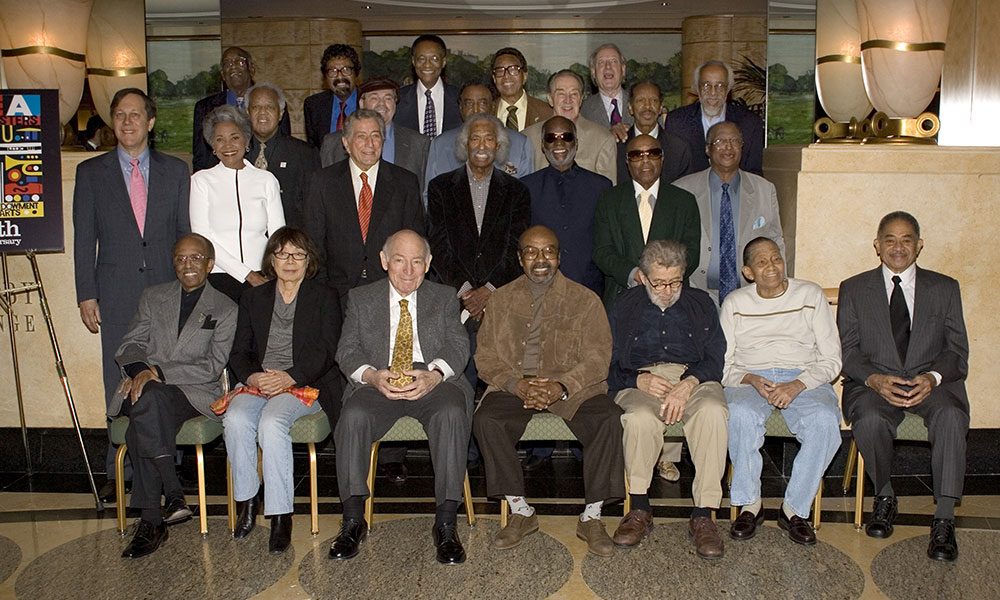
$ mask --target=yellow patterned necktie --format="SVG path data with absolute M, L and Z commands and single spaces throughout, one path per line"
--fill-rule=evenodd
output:
M 408 300 L 402 298 L 399 302 L 400 306 L 400 317 L 395 339 L 395 343 L 390 370 L 400 374 L 413 368 L 413 330 L 412 319 L 408 309 Z M 402 375 L 395 379 L 390 379 L 389 383 L 396 387 L 403 387 L 414 381 L 413 376 Z
M 258 155 L 255 160 L 254 166 L 259 169 L 267 170 L 268 166 L 268 162 L 266 156 L 265 157 L 266 143 L 261 142 L 259 151 Z

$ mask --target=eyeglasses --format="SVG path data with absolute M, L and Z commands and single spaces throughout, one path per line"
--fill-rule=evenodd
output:
M 173 258 L 174 265 L 181 265 L 189 262 L 193 264 L 200 264 L 204 262 L 207 258 L 206 256 L 199 254 L 195 254 L 191 255 L 178 255 Z
M 741 148 L 744 143 L 742 139 L 734 138 L 719 138 L 709 143 L 716 148 L 728 147 L 737 148 Z
M 541 249 L 531 246 L 525 246 L 520 249 L 521 257 L 527 260 L 535 260 L 540 254 L 547 259 L 556 259 L 559 255 L 559 248 L 551 245 Z
M 340 75 L 348 76 L 349 77 L 355 75 L 355 69 L 350 65 L 339 68 L 335 67 L 326 68 L 325 75 L 328 77 L 334 77 Z
M 512 64 L 505 67 L 502 66 L 493 68 L 492 71 L 494 77 L 499 78 L 503 77 L 506 74 L 511 76 L 515 76 L 519 73 L 524 70 L 521 66 L 516 64 Z
M 243 57 L 234 58 L 226 59 L 221 62 L 222 67 L 226 68 L 236 66 L 244 67 L 248 66 L 249 62 L 247 58 Z
M 673 292 L 675 292 L 681 288 L 683 284 L 683 280 L 676 280 L 669 282 L 655 282 L 649 281 L 648 284 L 653 290 L 658 291 L 662 291 L 668 288 Z
M 627 160 L 631 162 L 638 162 L 647 157 L 651 160 L 657 160 L 662 158 L 663 154 L 663 150 L 660 148 L 649 148 L 651 149 L 639 150 L 633 150 L 626 152 Z
M 574 132 L 563 132 L 559 133 L 555 132 L 548 132 L 543 135 L 543 139 L 545 143 L 551 144 L 559 140 L 561 140 L 567 143 L 573 143 L 576 139 Z
M 699 86 L 700 90 L 705 93 L 712 91 L 719 93 L 725 92 L 728 88 L 728 84 L 724 82 L 702 82 Z
M 429 62 L 435 65 L 441 64 L 443 60 L 443 57 L 435 54 L 436 55 L 420 55 L 415 57 L 414 60 L 415 64 L 420 65 L 425 64 Z
M 286 260 L 293 259 L 296 261 L 303 261 L 308 257 L 307 253 L 301 252 L 296 252 L 292 253 L 284 251 L 279 251 L 274 253 L 274 257 L 280 260 Z

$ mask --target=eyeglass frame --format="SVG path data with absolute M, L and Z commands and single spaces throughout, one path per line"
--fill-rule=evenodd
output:
M 742 148 L 744 144 L 744 140 L 740 138 L 718 138 L 708 143 L 715 148 L 722 148 L 728 146 L 734 148 Z
M 543 134 L 542 140 L 548 144 L 554 144 L 558 139 L 568 144 L 578 141 L 575 133 L 571 131 L 564 132 L 547 132 Z
M 308 252 L 295 252 L 293 253 L 285 251 L 277 251 L 272 254 L 278 260 L 286 261 L 290 259 L 296 262 L 302 262 L 309 258 Z
M 543 248 L 539 248 L 532 246 L 523 246 L 518 249 L 519 255 L 526 260 L 534 260 L 541 254 L 546 260 L 552 260 L 559 257 L 560 253 L 560 248 L 556 245 L 549 245 Z
M 649 148 L 647 149 L 634 149 L 626 152 L 626 159 L 630 162 L 639 162 L 646 158 L 650 160 L 662 160 L 664 154 L 662 148 Z
M 201 254 L 194 254 L 190 255 L 175 255 L 172 260 L 175 265 L 179 265 L 187 263 L 198 264 L 202 264 L 210 258 Z
M 353 77 L 356 73 L 353 65 L 346 65 L 342 67 L 331 67 L 324 69 L 324 75 L 329 78 L 341 74 L 349 77 Z
M 684 282 L 683 279 L 667 282 L 653 283 L 653 280 L 646 279 L 648 286 L 655 291 L 659 292 L 669 287 L 671 292 L 675 292 L 682 288 Z
M 525 68 L 518 64 L 513 64 L 505 66 L 492 67 L 491 72 L 494 77 L 499 79 L 505 75 L 515 76 L 519 73 L 526 72 Z

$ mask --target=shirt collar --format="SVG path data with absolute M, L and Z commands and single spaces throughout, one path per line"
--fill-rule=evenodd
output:
M 119 145 L 116 147 L 119 160 L 123 168 L 130 168 L 133 157 Z M 140 169 L 148 168 L 150 152 L 148 145 L 138 157 Z
M 419 289 L 419 287 L 415 290 L 406 296 L 401 295 L 396 289 L 391 282 L 389 282 L 390 300 L 390 305 L 397 305 L 401 299 L 406 299 L 411 309 L 415 305 L 416 299 L 416 294 Z
M 660 185 L 660 178 L 658 178 L 650 187 L 648 190 L 644 190 L 642 186 L 634 180 L 632 180 L 636 198 L 637 196 L 638 198 L 643 191 L 647 191 L 655 198 L 657 198 Z
M 381 161 L 378 161 L 366 171 L 362 171 L 361 169 L 350 157 L 348 161 L 352 177 L 352 181 L 360 179 L 360 174 L 363 172 L 368 175 L 369 184 L 373 186 L 377 177 L 379 165 Z
M 419 78 L 416 82 L 418 93 L 423 96 L 428 89 L 435 93 L 443 89 L 443 84 L 442 79 L 439 75 L 439 77 L 435 84 L 430 88 L 427 88 Z
M 644 134 L 638 130 L 638 127 L 634 124 L 632 128 L 634 136 L 632 137 L 637 137 L 640 135 L 648 135 L 654 139 L 658 139 L 659 125 L 655 125 L 648 134 Z
M 914 287 L 915 283 L 916 267 L 916 263 L 915 262 L 901 273 L 898 274 L 901 280 L 901 285 L 905 287 Z M 891 288 L 893 286 L 892 279 L 896 274 L 884 264 L 882 264 L 882 273 L 886 286 Z

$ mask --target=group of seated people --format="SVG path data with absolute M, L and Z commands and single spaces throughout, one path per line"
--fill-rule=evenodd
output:
M 743 167 L 751 140 L 725 103 L 727 67 L 708 63 L 696 73 L 696 87 L 726 109 L 716 123 L 697 113 L 701 145 L 685 159 L 705 167 L 672 181 L 680 145 L 659 124 L 660 91 L 650 81 L 632 85 L 631 102 L 605 102 L 604 83 L 624 77 L 624 59 L 613 45 L 596 50 L 590 64 L 601 92 L 583 101 L 580 76 L 561 70 L 549 82 L 552 115 L 541 116 L 524 131 L 536 158 L 528 174 L 511 161 L 519 115 L 503 94 L 508 77 L 524 75 L 523 56 L 508 48 L 493 58 L 498 99 L 468 85 L 458 97 L 434 99 L 445 53 L 440 37 L 422 35 L 412 47 L 419 96 L 378 79 L 352 101 L 338 78 L 353 78 L 359 66 L 339 55 L 323 61 L 333 97 L 322 138 L 338 140 L 333 162 L 286 186 L 283 171 L 307 172 L 308 145 L 280 133 L 284 103 L 280 89 L 262 83 L 249 88 L 252 60 L 238 53 L 224 53 L 223 76 L 244 74 L 247 110 L 224 102 L 204 115 L 201 133 L 219 162 L 188 177 L 184 163 L 147 147 L 156 104 L 138 89 L 121 90 L 111 103 L 118 148 L 79 165 L 74 201 L 77 295 L 84 324 L 103 339 L 109 417 L 127 414 L 133 505 L 142 515 L 123 557 L 148 556 L 167 539 L 170 525 L 191 518 L 174 466 L 176 432 L 190 416 L 222 419 L 238 505 L 237 540 L 251 535 L 261 508 L 270 521 L 269 551 L 280 554 L 290 546 L 293 504 L 291 426 L 297 419 L 323 410 L 331 421 L 343 520 L 329 553 L 332 559 L 352 559 L 365 539 L 370 449 L 402 415 L 418 419 L 427 435 L 435 478 L 435 517 L 432 535 L 439 563 L 466 561 L 456 519 L 468 457 L 481 452 L 489 497 L 506 499 L 513 516 L 493 541 L 498 549 L 513 548 L 540 526 L 527 498 L 516 445 L 533 415 L 544 410 L 562 418 L 582 446 L 585 505 L 576 529 L 591 553 L 605 557 L 641 543 L 654 526 L 648 491 L 655 469 L 678 462 L 681 444 L 663 438 L 668 426 L 681 423 L 695 469 L 689 532 L 699 557 L 718 560 L 726 551 L 712 514 L 720 508 L 727 453 L 735 467 L 730 500 L 742 510 L 729 529 L 732 540 L 749 540 L 763 520 L 760 479 L 765 422 L 776 408 L 801 444 L 777 522 L 798 545 L 817 543 L 809 518 L 812 499 L 841 441 L 835 379 L 844 376 L 843 409 L 876 487 L 875 509 L 866 529 L 874 538 L 891 536 L 897 506 L 890 478 L 894 429 L 907 410 L 923 417 L 931 432 L 936 505 L 928 556 L 955 560 L 954 507 L 962 492 L 968 408 L 965 392 L 968 346 L 956 280 L 914 266 L 923 244 L 916 218 L 900 210 L 882 218 L 873 244 L 882 264 L 841 284 L 837 322 L 820 286 L 785 274 L 784 245 L 773 185 Z M 440 142 L 452 115 L 462 123 L 448 143 L 453 167 L 432 177 L 400 166 L 403 127 L 391 125 L 395 114 L 425 115 L 417 137 Z M 610 536 L 601 521 L 603 505 L 626 497 L 631 507 Z M 263 487 L 257 475 L 257 445 L 263 452 Z M 588 101 L 598 120 L 577 118 Z M 226 369 L 233 375 L 232 391 L 221 388 Z M 624 105 L 635 123 L 624 126 Z

